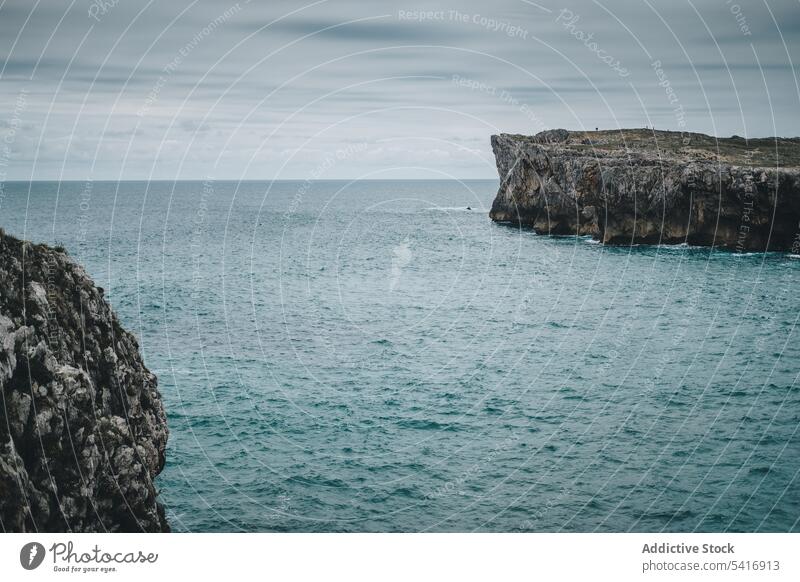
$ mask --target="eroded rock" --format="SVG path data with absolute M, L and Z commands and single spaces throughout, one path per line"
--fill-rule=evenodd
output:
M 533 227 L 538 233 L 591 235 L 607 244 L 677 244 L 710 245 L 741 250 L 794 250 L 800 245 L 800 140 L 772 138 L 746 141 L 739 138 L 717 139 L 699 134 L 637 130 L 582 132 L 551 130 L 532 136 L 502 134 L 491 137 L 501 184 L 490 213 L 491 219 Z
M 63 252 L 18 240 L 0 231 L 0 446 L 0 525 L 4 531 L 94 532 L 101 531 L 170 531 L 153 482 L 164 466 L 168 429 L 156 378 L 144 366 L 135 337 L 122 329 L 110 307 L 84 270 Z

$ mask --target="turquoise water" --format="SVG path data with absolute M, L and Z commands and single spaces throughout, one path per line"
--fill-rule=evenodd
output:
M 800 529 L 800 390 L 797 383 L 800 260 L 781 254 L 740 255 L 685 247 L 607 248 L 580 237 L 549 238 L 489 222 L 487 215 L 496 182 L 243 182 L 239 183 L 165 182 L 8 184 L 0 204 L 0 227 L 31 240 L 60 243 L 88 268 L 129 329 L 138 336 L 148 366 L 158 374 L 171 428 L 167 467 L 158 481 L 173 529 L 180 531 L 793 531 Z

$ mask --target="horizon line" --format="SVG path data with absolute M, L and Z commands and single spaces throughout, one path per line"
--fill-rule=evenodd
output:
M 218 182 L 338 182 L 384 182 L 435 181 L 448 182 L 489 181 L 499 180 L 499 176 L 491 178 L 339 178 L 323 179 L 289 178 L 274 179 L 268 178 L 251 178 L 246 179 L 226 178 L 155 178 L 149 179 L 137 178 L 115 179 L 104 178 L 96 179 L 91 178 L 83 179 L 55 179 L 51 178 L 39 179 L 18 179 L 0 180 L 0 184 L 23 183 L 46 183 L 51 182 L 60 183 L 113 182 L 117 183 L 124 182 L 203 182 L 207 181 Z

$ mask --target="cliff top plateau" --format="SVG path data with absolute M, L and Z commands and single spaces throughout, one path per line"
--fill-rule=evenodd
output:
M 720 138 L 698 133 L 668 131 L 640 128 L 596 131 L 570 131 L 558 129 L 541 132 L 534 136 L 503 134 L 504 136 L 525 142 L 556 146 L 583 155 L 612 156 L 624 156 L 631 155 L 641 158 L 655 160 L 675 160 L 717 162 L 732 165 L 771 168 L 800 168 L 800 137 L 785 138 L 777 137 L 752 138 L 748 139 L 738 136 Z

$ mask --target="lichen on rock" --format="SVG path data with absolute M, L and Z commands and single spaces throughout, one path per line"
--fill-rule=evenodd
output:
M 164 467 L 168 428 L 156 378 L 144 365 L 135 337 L 123 329 L 105 298 L 80 265 L 72 261 L 65 252 L 19 240 L 0 231 L 0 525 L 5 532 L 37 532 L 170 531 L 153 480 Z

